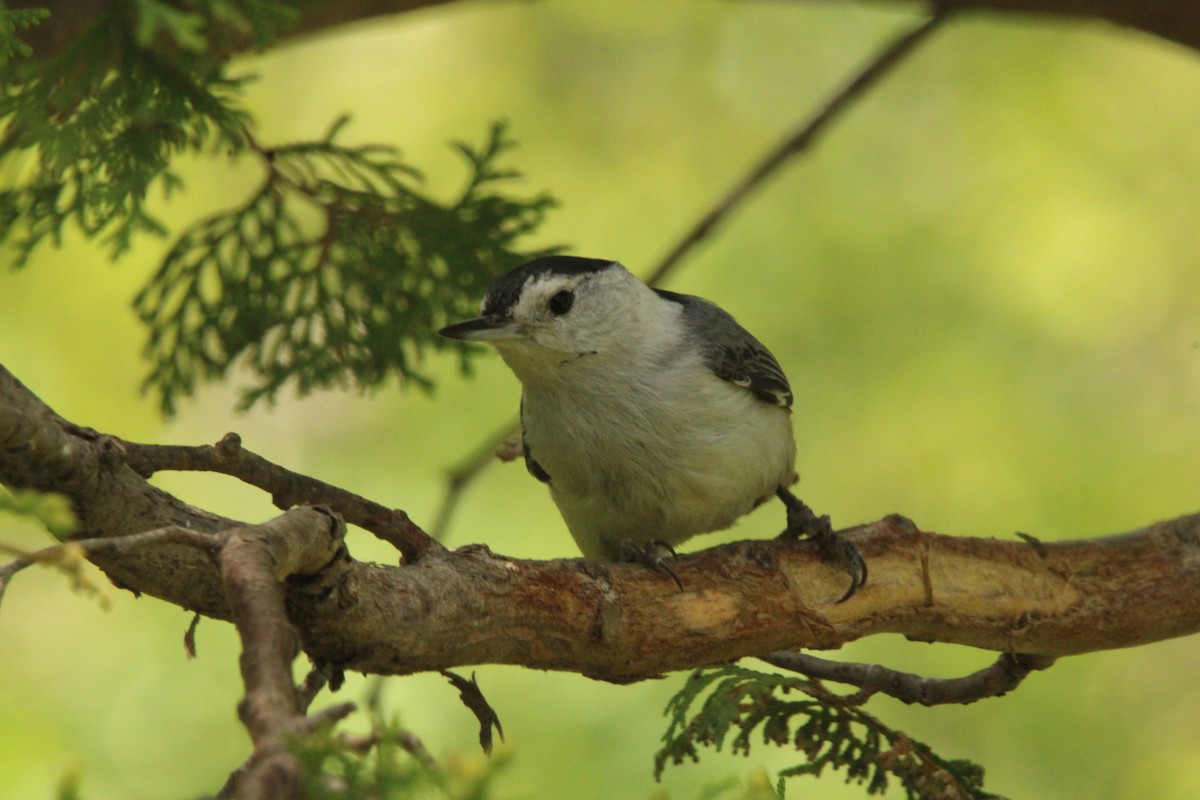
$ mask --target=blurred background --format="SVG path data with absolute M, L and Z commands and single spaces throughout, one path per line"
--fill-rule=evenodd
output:
M 978 17 L 951 21 L 673 274 L 667 287 L 716 299 L 774 350 L 795 387 L 802 496 L 841 527 L 901 512 L 925 529 L 956 535 L 1010 537 L 1018 530 L 1049 540 L 1117 533 L 1200 508 L 1200 59 L 1194 52 L 1107 25 Z M 462 4 L 354 26 L 238 62 L 259 76 L 247 98 L 267 144 L 320 136 L 339 113 L 355 115 L 343 141 L 392 141 L 426 172 L 429 189 L 449 198 L 466 175 L 448 140 L 482 141 L 491 119 L 507 117 L 521 146 L 508 161 L 525 173 L 520 191 L 551 190 L 563 203 L 531 245 L 567 244 L 575 254 L 613 258 L 644 274 L 716 199 L 910 16 L 878 5 L 576 2 Z M 149 240 L 118 265 L 70 235 L 61 250 L 40 252 L 26 270 L 0 274 L 0 361 L 66 418 L 130 440 L 208 444 L 232 429 L 262 455 L 433 522 L 447 469 L 515 416 L 519 386 L 495 356 L 480 358 L 475 379 L 461 379 L 450 356 L 429 366 L 441 378 L 435 396 L 389 389 L 369 397 L 327 394 L 235 414 L 236 385 L 209 387 L 167 422 L 138 390 L 146 369 L 130 301 L 168 247 Z M 195 661 L 184 659 L 185 611 L 114 590 L 109 611 L 48 570 L 28 570 L 7 590 L 0 628 L 0 798 L 49 798 L 62 775 L 79 772 L 84 798 L 185 798 L 216 790 L 250 746 L 234 710 L 241 691 L 232 626 L 203 621 Z M 867 708 L 946 755 L 986 765 L 990 790 L 1017 798 L 1193 798 L 1200 794 L 1200 690 L 1193 679 L 1200 638 L 1066 659 L 1005 698 L 927 711 L 876 698 Z M 621 688 L 566 675 L 482 665 L 476 677 L 503 722 L 512 758 L 500 783 L 500 798 L 696 798 L 707 785 L 793 764 L 791 754 L 759 747 L 746 759 L 708 753 L 702 764 L 669 768 L 657 787 L 650 758 L 666 725 L 660 713 L 683 675 Z M 534 559 L 573 555 L 573 545 L 546 492 L 520 465 L 492 466 L 463 498 L 447 543 L 485 542 L 498 553 Z M 435 754 L 476 758 L 476 722 L 441 677 L 390 678 L 382 700 Z M 239 201 L 259 177 L 255 166 L 210 158 L 184 164 L 187 190 L 159 208 L 174 228 Z M 945 677 L 990 664 L 993 654 L 882 636 L 848 646 L 835 656 Z M 155 481 L 194 504 L 251 521 L 276 513 L 264 495 L 220 476 L 162 475 Z M 784 512 L 769 504 L 729 531 L 692 544 L 777 534 Z M 792 797 L 863 797 L 836 777 L 792 782 Z M 357 530 L 349 545 L 359 559 L 394 563 L 394 552 Z M 0 519 L 2 540 L 29 548 L 47 544 L 47 534 Z M 359 699 L 366 684 L 354 676 L 333 700 Z

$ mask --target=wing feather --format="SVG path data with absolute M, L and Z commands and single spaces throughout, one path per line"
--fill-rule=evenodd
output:
M 685 324 L 701 333 L 704 362 L 717 376 L 738 386 L 745 387 L 763 401 L 787 408 L 792 406 L 793 396 L 789 383 L 780 365 L 768 349 L 726 312 L 715 304 L 695 296 L 655 289 L 656 293 L 666 300 L 680 304 L 683 308 Z

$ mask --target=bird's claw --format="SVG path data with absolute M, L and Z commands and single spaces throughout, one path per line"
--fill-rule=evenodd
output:
M 806 504 L 782 486 L 777 493 L 787 509 L 787 527 L 780 537 L 790 539 L 808 538 L 816 543 L 823 558 L 840 562 L 851 578 L 851 586 L 837 602 L 844 602 L 854 595 L 866 582 L 868 575 L 867 563 L 856 544 L 834 531 L 829 515 L 817 516 Z
M 844 602 L 856 593 L 866 582 L 868 573 L 866 561 L 857 545 L 845 537 L 839 535 L 830 528 L 827 533 L 820 533 L 813 537 L 824 557 L 830 560 L 837 558 L 851 578 L 851 584 L 847 591 L 837 602 Z M 828 521 L 828 516 L 822 518 Z
M 670 560 L 676 558 L 675 550 L 667 542 L 660 540 L 651 540 L 640 544 L 626 538 L 619 546 L 616 560 L 628 563 L 640 563 L 657 571 L 667 573 L 674 581 L 682 593 L 684 589 L 683 583 L 670 564 Z

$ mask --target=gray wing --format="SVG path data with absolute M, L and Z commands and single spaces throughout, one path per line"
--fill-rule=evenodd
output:
M 709 301 L 690 295 L 655 289 L 658 295 L 683 307 L 684 322 L 700 338 L 705 364 L 719 377 L 736 385 L 745 387 L 766 402 L 788 408 L 792 405 L 793 395 L 786 377 L 778 362 L 769 350 L 725 311 Z

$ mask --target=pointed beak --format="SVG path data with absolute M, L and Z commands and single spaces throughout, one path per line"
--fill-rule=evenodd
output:
M 517 334 L 511 321 L 491 316 L 483 316 L 458 323 L 445 327 L 438 331 L 439 335 L 458 340 L 481 342 L 492 342 L 517 338 Z

